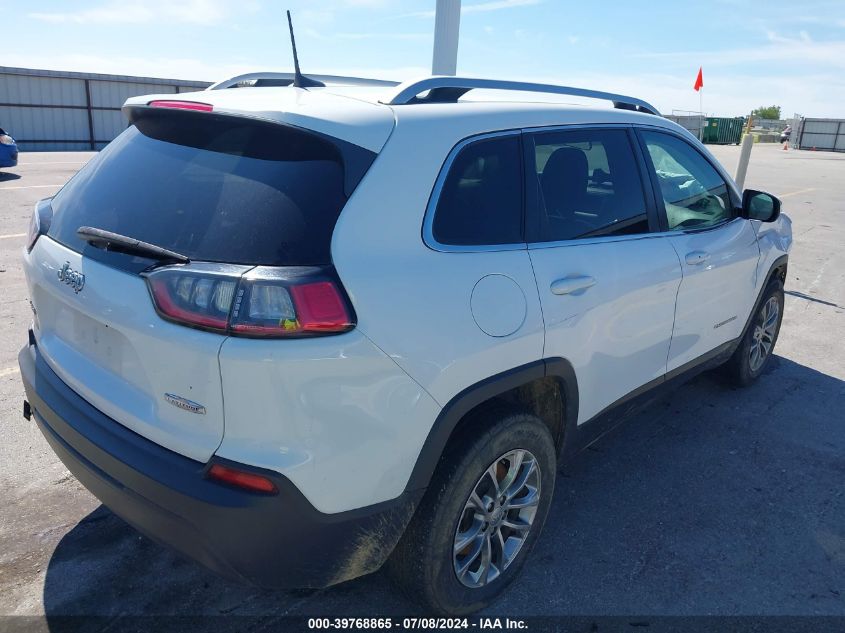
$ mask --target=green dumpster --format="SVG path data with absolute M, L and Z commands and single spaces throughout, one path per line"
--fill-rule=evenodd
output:
M 717 118 L 711 117 L 704 121 L 703 136 L 702 141 L 707 144 L 739 144 L 745 122 L 745 117 L 723 118 Z

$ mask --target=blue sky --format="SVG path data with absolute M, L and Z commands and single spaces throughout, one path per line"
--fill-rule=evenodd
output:
M 700 64 L 704 69 L 704 110 L 724 116 L 743 114 L 758 105 L 781 104 L 786 115 L 845 117 L 845 0 L 709 0 L 655 0 L 648 2 L 605 0 L 463 0 L 458 72 L 465 75 L 547 81 L 632 94 L 651 102 L 663 111 L 698 109 L 698 95 L 691 88 Z M 301 63 L 305 71 L 405 79 L 430 72 L 435 0 L 63 0 L 0 0 L 5 25 L 0 65 L 209 80 L 255 70 L 291 70 L 292 64 L 283 9 L 293 11 Z

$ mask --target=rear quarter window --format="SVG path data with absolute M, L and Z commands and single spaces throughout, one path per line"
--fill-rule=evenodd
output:
M 450 165 L 437 200 L 431 234 L 438 243 L 446 245 L 499 245 L 523 242 L 522 231 L 523 208 L 520 136 L 513 134 L 475 141 L 461 148 Z

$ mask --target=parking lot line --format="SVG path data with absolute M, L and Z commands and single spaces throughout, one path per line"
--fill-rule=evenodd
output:
M 0 378 L 18 373 L 19 373 L 20 369 L 17 367 L 9 367 L 11 368 L 7 368 L 0 370 Z
M 803 189 L 783 194 L 782 194 L 777 197 L 782 198 L 805 193 L 816 190 L 814 189 L 816 188 L 805 188 L 807 189 Z
M 14 234 L 0 235 L 0 239 L 5 239 L 14 238 L 25 237 L 27 233 L 18 233 Z
M 23 189 L 32 188 L 47 188 L 51 187 L 55 188 L 62 187 L 63 183 L 62 184 L 40 185 L 18 186 L 4 187 L 0 187 L 0 190 Z

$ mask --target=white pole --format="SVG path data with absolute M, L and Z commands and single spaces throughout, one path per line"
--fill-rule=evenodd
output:
M 699 87 L 700 105 L 700 126 L 699 130 L 700 132 L 699 136 L 699 140 L 703 142 L 703 130 L 704 122 L 703 99 L 703 86 Z
M 744 183 L 750 158 L 751 151 L 753 147 L 754 138 L 752 134 L 746 133 L 742 141 L 741 148 L 741 152 L 735 178 L 735 181 L 741 192 L 744 188 Z
M 432 71 L 432 75 L 455 75 L 456 71 L 461 9 L 461 0 L 437 0 L 436 8 Z

